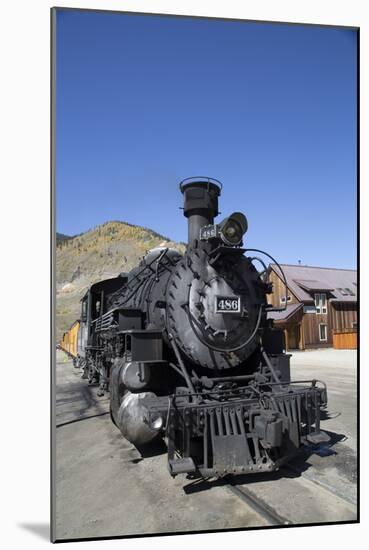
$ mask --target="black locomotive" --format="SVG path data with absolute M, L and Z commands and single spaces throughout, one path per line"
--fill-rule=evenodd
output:
M 238 211 L 216 225 L 213 218 L 218 215 L 218 200 L 222 187 L 219 181 L 209 178 L 189 178 L 179 185 L 184 197 L 184 214 L 188 220 L 188 246 L 184 255 L 173 249 L 157 248 L 150 251 L 132 271 L 93 285 L 83 298 L 78 347 L 79 363 L 89 381 L 100 385 L 99 393 L 110 391 L 111 418 L 127 440 L 140 447 L 157 438 L 165 438 L 168 450 L 168 465 L 171 475 L 196 472 L 204 477 L 276 470 L 304 444 L 326 441 L 328 436 L 320 430 L 320 410 L 327 402 L 326 386 L 318 381 L 296 382 L 290 380 L 289 355 L 285 354 L 283 333 L 275 328 L 268 312 L 275 311 L 265 298 L 272 290 L 266 265 L 260 274 L 254 264 L 256 257 L 245 257 L 245 252 L 256 252 L 242 248 L 248 220 Z

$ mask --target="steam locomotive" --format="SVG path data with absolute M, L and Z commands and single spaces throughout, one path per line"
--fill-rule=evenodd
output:
M 243 239 L 248 227 L 246 216 L 237 211 L 216 225 L 213 220 L 218 214 L 218 201 L 222 188 L 220 181 L 210 178 L 188 178 L 179 184 L 184 200 L 183 212 L 188 221 L 188 246 L 184 255 L 171 248 L 156 248 L 148 252 L 137 267 L 112 279 L 104 280 L 91 286 L 83 298 L 77 348 L 77 361 L 89 383 L 99 384 L 99 395 L 109 390 L 111 419 L 126 439 L 140 448 L 159 437 L 167 442 L 169 474 L 196 474 L 210 476 L 272 471 L 291 458 L 302 445 L 319 443 L 330 438 L 320 430 L 320 412 L 327 402 L 326 385 L 316 380 L 298 382 L 290 380 L 289 355 L 285 353 L 283 332 L 274 328 L 271 313 L 277 309 L 268 304 L 267 295 L 272 292 L 265 263 L 258 257 L 244 255 L 257 250 L 243 248 Z M 260 261 L 263 268 L 260 273 L 254 264 Z

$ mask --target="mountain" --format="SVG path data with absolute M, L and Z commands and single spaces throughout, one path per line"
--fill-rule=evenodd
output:
M 57 234 L 56 259 L 56 284 L 57 288 L 56 301 L 56 336 L 58 342 L 65 330 L 80 316 L 80 300 L 90 285 L 100 280 L 117 276 L 121 271 L 128 271 L 134 267 L 149 249 L 162 246 L 178 249 L 182 254 L 185 250 L 185 244 L 171 241 L 166 237 L 146 228 L 118 221 L 111 221 L 73 237 Z
M 64 241 L 72 239 L 73 237 L 60 233 L 57 232 L 56 235 L 56 244 L 57 246 L 64 242 Z

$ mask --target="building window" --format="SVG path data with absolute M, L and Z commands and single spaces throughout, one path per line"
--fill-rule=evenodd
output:
M 325 324 L 319 324 L 319 337 L 320 341 L 327 341 L 327 325 Z
M 339 291 L 342 296 L 355 296 L 355 294 L 351 289 L 347 288 L 338 288 L 337 290 Z
M 286 302 L 286 296 L 282 296 L 280 299 L 280 303 L 283 304 L 287 303 Z M 287 298 L 287 302 L 290 302 L 292 298 L 290 298 L 292 297 L 288 295 Z
M 357 322 L 352 322 L 352 328 L 357 329 Z
M 303 307 L 304 314 L 305 313 L 316 313 L 316 309 L 315 305 L 307 305 Z
M 315 301 L 316 313 L 320 314 L 326 314 L 327 312 L 327 305 L 326 294 L 324 293 L 316 293 L 315 296 Z

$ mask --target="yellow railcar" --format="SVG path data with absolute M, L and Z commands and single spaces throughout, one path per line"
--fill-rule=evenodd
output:
M 80 321 L 78 320 L 73 323 L 73 325 L 64 333 L 60 343 L 60 348 L 75 359 L 77 355 L 78 335 L 80 326 Z
M 68 352 L 69 346 L 69 333 L 68 331 L 64 333 L 60 341 L 59 346 L 63 351 Z

